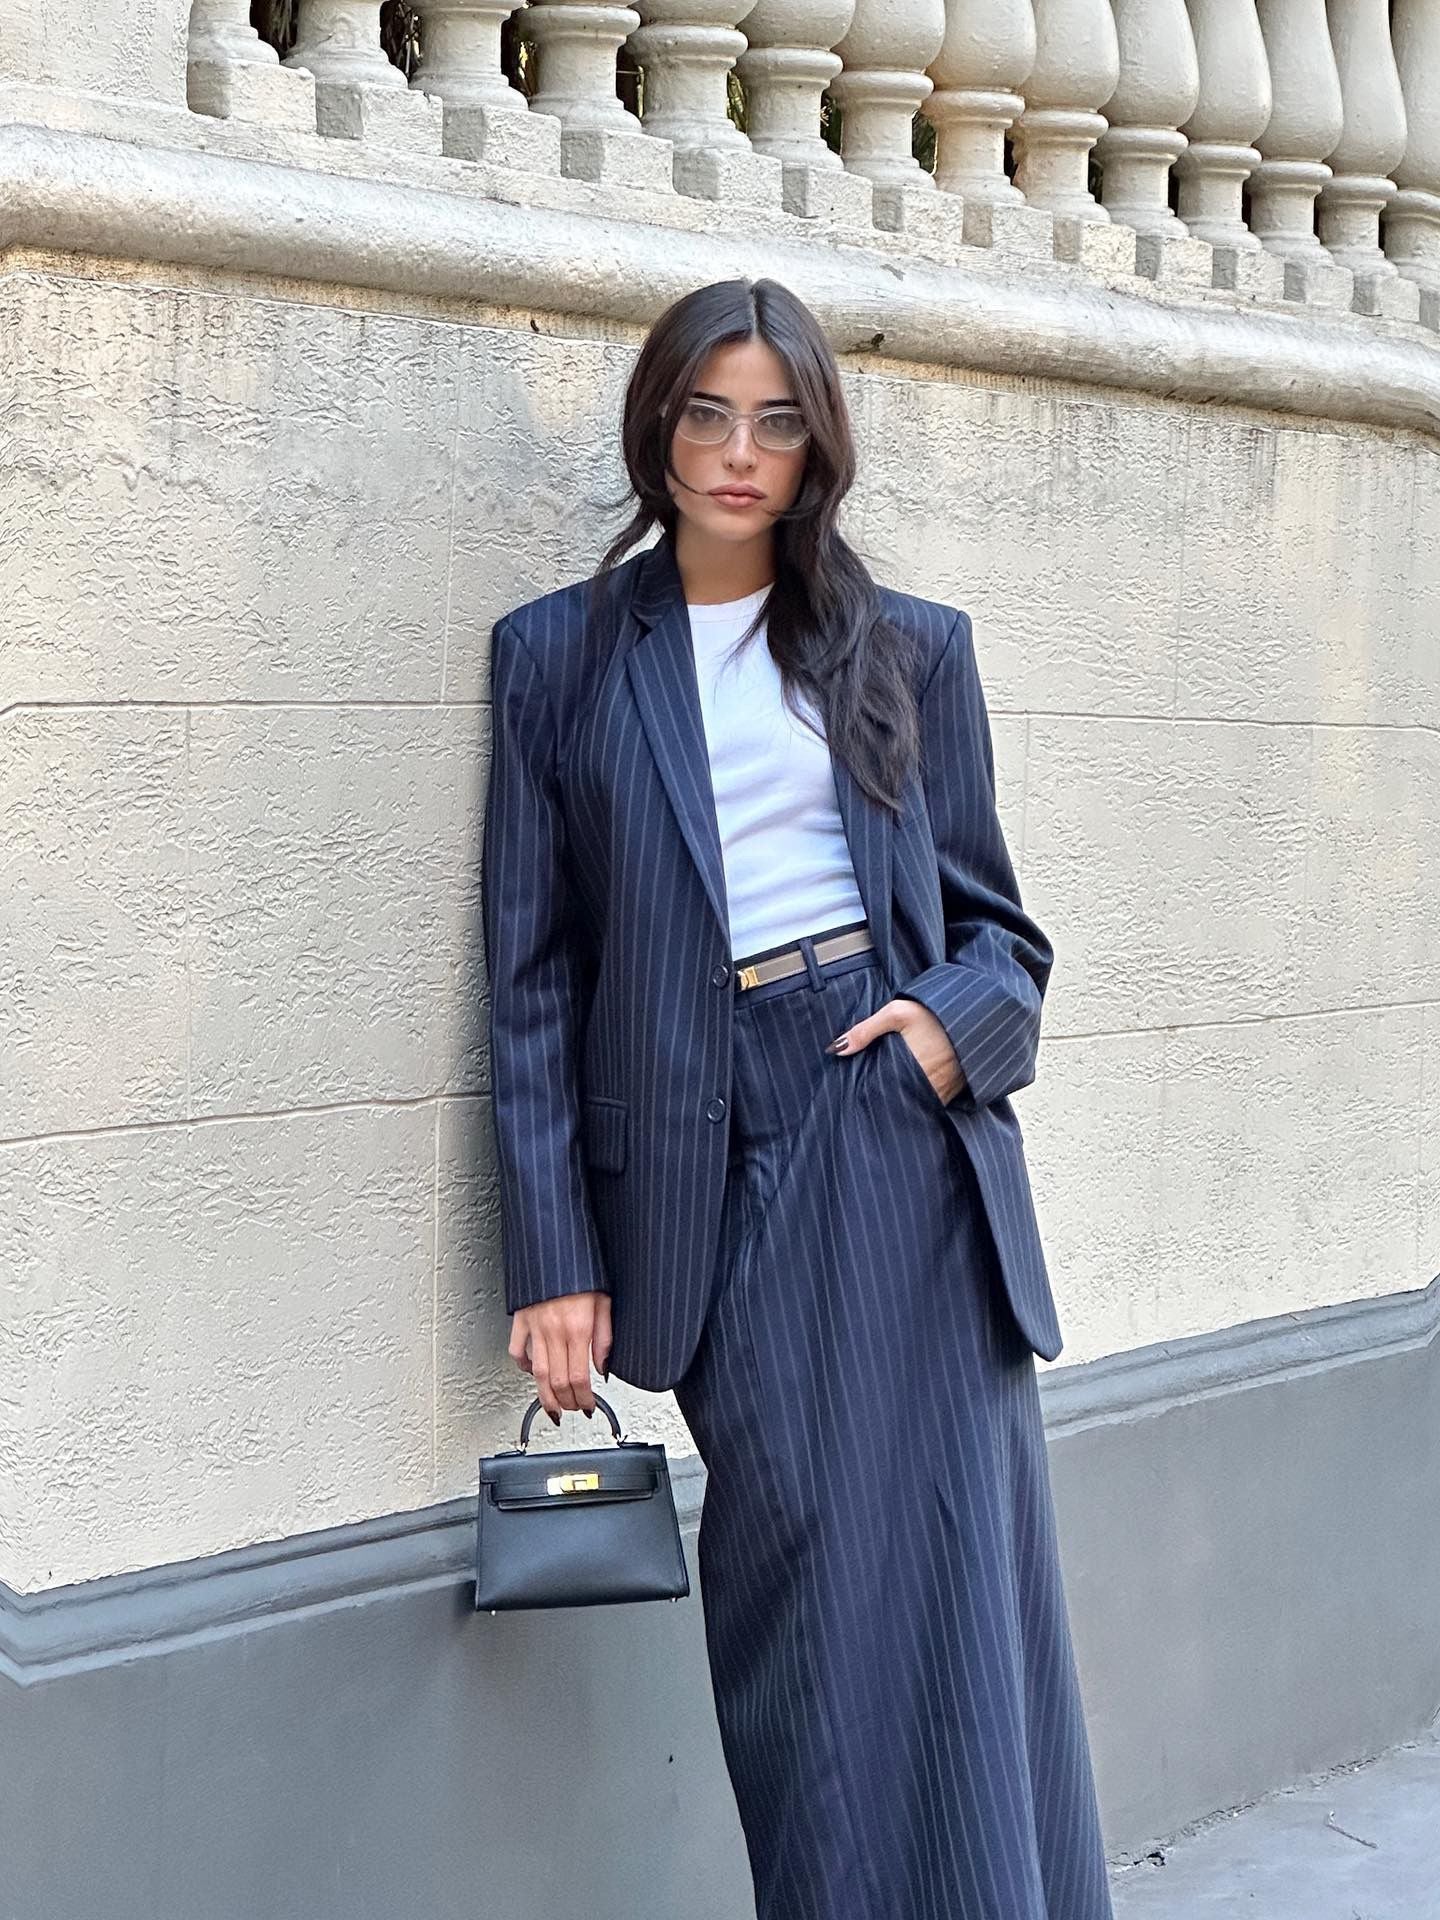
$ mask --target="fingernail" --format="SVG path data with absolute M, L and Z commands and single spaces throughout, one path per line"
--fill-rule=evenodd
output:
M 594 1408 L 584 1408 L 585 1417 L 588 1419 L 593 1416 Z
M 560 1417 L 558 1413 L 552 1412 L 550 1416 L 552 1420 L 552 1423 L 558 1427 L 560 1424 Z
M 835 1053 L 840 1053 L 846 1050 L 849 1043 L 847 1035 L 841 1035 L 835 1039 L 827 1046 L 826 1050 Z
M 602 1377 L 608 1384 L 610 1374 L 610 1369 L 608 1364 L 601 1369 Z

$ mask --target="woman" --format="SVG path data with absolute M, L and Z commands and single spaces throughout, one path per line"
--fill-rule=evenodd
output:
M 781 284 L 718 282 L 677 301 L 649 332 L 627 388 L 622 442 L 636 509 L 594 574 L 503 615 L 493 634 L 493 763 L 485 829 L 485 931 L 510 1349 L 550 1414 L 594 1410 L 589 1367 L 675 1396 L 708 1471 L 697 1553 L 716 1710 L 763 1920 L 1110 1920 L 1102 1841 L 1057 1554 L 1034 1356 L 1061 1346 L 1010 1094 L 1032 1081 L 1051 948 L 1023 908 L 995 812 L 991 737 L 964 613 L 875 583 L 835 525 L 856 461 L 837 365 L 814 316 Z M 618 558 L 658 522 L 659 541 L 621 564 Z

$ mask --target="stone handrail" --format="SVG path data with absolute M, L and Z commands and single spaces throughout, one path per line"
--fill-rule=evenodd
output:
M 975 264 L 887 260 L 877 275 L 873 259 L 855 249 L 751 232 L 741 245 L 707 231 L 673 227 L 660 246 L 650 225 L 447 192 L 379 178 L 250 165 L 202 152 L 185 157 L 49 129 L 0 127 L 0 251 L 9 245 L 170 262 L 494 306 L 578 314 L 639 328 L 694 285 L 741 271 L 778 277 L 810 304 L 841 353 L 877 352 L 904 361 L 1131 389 L 1185 401 L 1220 402 L 1421 431 L 1440 440 L 1440 355 L 1428 339 L 1373 338 L 1369 322 L 1320 314 L 1299 326 L 1293 313 L 1122 297 L 1074 280 L 987 272 Z
M 0 46 L 0 244 L 61 245 L 274 270 L 350 283 L 419 286 L 437 258 L 447 285 L 462 277 L 456 248 L 471 247 L 470 296 L 516 225 L 543 249 L 547 215 L 607 223 L 552 242 L 584 251 L 573 292 L 580 309 L 618 312 L 635 303 L 613 286 L 602 298 L 603 254 L 645 282 L 636 320 L 651 317 L 683 258 L 699 276 L 754 270 L 763 256 L 822 306 L 874 312 L 873 343 L 900 353 L 919 295 L 953 306 L 958 340 L 926 321 L 927 349 L 941 359 L 1435 428 L 1440 317 L 1440 0 L 1238 0 L 638 0 L 634 7 L 581 0 L 418 0 L 422 52 L 409 81 L 382 51 L 380 0 L 297 0 L 295 42 L 282 59 L 251 27 L 248 0 L 85 0 L 45 0 L 27 0 Z M 529 99 L 501 65 L 502 31 L 512 15 L 526 52 Z M 639 116 L 621 101 L 615 76 L 622 47 L 644 75 Z M 913 157 L 916 109 L 935 129 L 933 172 Z M 825 94 L 842 115 L 838 153 L 820 135 Z M 516 272 L 538 304 L 558 304 L 534 273 Z M 748 134 L 730 116 L 732 79 L 742 88 Z

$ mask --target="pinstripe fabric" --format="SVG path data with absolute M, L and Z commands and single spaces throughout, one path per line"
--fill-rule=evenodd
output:
M 697 1554 L 717 1718 L 751 1864 L 758 1920 L 1112 1920 L 1101 1831 L 1060 1572 L 1033 1355 L 1005 1308 L 978 1183 L 942 1105 L 906 1042 L 894 1032 L 850 1059 L 823 1053 L 829 1035 L 881 1005 L 889 986 L 869 955 L 745 993 L 735 1016 L 731 1147 L 713 1299 L 696 1353 L 674 1393 L 708 1469 Z
M 725 1184 L 736 997 L 728 941 L 722 861 L 684 591 L 670 540 L 666 537 L 616 570 L 605 619 L 587 617 L 587 582 L 571 583 L 505 614 L 492 631 L 492 765 L 484 828 L 484 938 L 490 994 L 491 1057 L 507 1311 L 578 1288 L 604 1288 L 613 1294 L 613 1371 L 651 1391 L 673 1385 L 695 1352 L 709 1299 Z M 910 781 L 899 821 L 872 803 L 837 760 L 836 795 L 881 968 L 893 989 L 921 999 L 947 1027 L 969 1085 L 942 1113 L 966 1149 L 999 1253 L 1002 1284 L 1018 1327 L 1033 1350 L 1054 1359 L 1062 1344 L 1026 1173 L 1020 1129 L 1007 1096 L 1033 1079 L 1050 945 L 1023 909 L 995 811 L 990 737 L 967 616 L 939 603 L 884 589 L 885 610 L 923 641 L 925 774 Z

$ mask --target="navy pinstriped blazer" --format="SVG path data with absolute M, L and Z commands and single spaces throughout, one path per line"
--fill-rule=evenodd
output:
M 684 590 L 668 534 L 616 568 L 605 618 L 588 618 L 588 582 L 571 583 L 503 614 L 491 634 L 492 758 L 483 834 L 484 933 L 507 1312 L 571 1291 L 600 1288 L 612 1294 L 612 1369 L 622 1380 L 656 1391 L 681 1378 L 698 1340 L 710 1294 L 726 1168 L 733 990 L 722 859 Z M 911 776 L 898 823 L 834 762 L 838 801 L 866 914 L 891 990 L 924 1002 L 947 1028 L 967 1084 L 944 1110 L 974 1164 L 1016 1322 L 1033 1350 L 1052 1360 L 1062 1343 L 1010 1094 L 1034 1080 L 1042 1000 L 1053 957 L 1046 938 L 1024 911 L 995 809 L 992 740 L 965 613 L 883 587 L 885 613 L 921 636 L 924 776 Z

